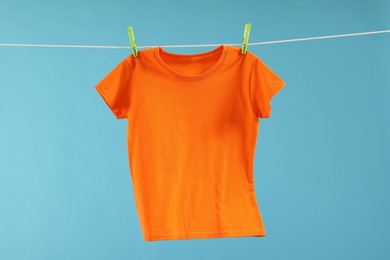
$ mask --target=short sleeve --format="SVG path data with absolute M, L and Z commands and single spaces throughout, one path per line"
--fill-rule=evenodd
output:
M 256 57 L 256 60 L 252 68 L 250 79 L 250 97 L 253 110 L 258 117 L 263 118 L 269 118 L 271 113 L 271 100 L 286 84 L 281 78 L 266 65 L 263 61 Z
M 127 118 L 130 107 L 131 94 L 132 68 L 131 60 L 127 56 L 99 82 L 95 87 L 96 91 L 98 92 L 117 119 Z

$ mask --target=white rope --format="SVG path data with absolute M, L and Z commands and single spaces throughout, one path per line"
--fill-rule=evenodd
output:
M 384 30 L 380 31 L 376 31 L 355 33 L 325 36 L 321 36 L 304 38 L 289 39 L 285 40 L 281 40 L 262 42 L 248 43 L 248 46 L 253 45 L 274 44 L 278 43 L 293 42 L 303 41 L 324 39 L 329 38 L 334 38 L 356 36 L 375 34 L 390 33 L 390 30 Z M 131 49 L 131 46 L 100 46 L 78 45 L 66 45 L 44 44 L 27 44 L 5 43 L 0 43 L 0 47 L 42 47 L 65 48 L 91 48 L 114 49 Z M 158 45 L 161 47 L 167 48 L 180 47 L 201 47 L 214 46 L 218 46 L 223 44 L 199 44 L 200 45 Z M 137 49 L 142 49 L 147 48 L 158 47 L 159 46 L 141 46 L 137 46 Z M 237 44 L 224 44 L 222 45 L 231 45 L 242 46 L 242 42 Z

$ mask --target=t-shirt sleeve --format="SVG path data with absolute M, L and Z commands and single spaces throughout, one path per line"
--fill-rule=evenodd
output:
M 117 119 L 127 118 L 130 107 L 130 102 L 132 95 L 131 93 L 132 89 L 132 73 L 133 73 L 131 60 L 130 60 L 129 56 L 124 59 L 103 78 L 95 87 L 96 91 L 98 92 Z
M 250 79 L 250 97 L 253 110 L 258 117 L 263 118 L 269 118 L 271 113 L 271 100 L 286 84 L 282 79 L 265 64 L 262 60 L 257 57 L 255 62 L 252 68 Z

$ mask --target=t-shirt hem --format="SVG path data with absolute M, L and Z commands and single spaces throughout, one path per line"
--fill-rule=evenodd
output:
M 147 242 L 157 241 L 164 240 L 177 240 L 196 239 L 219 238 L 226 238 L 249 237 L 262 237 L 266 236 L 266 232 L 264 231 L 255 231 L 251 230 L 249 231 L 242 231 L 220 232 L 207 232 L 185 233 L 174 233 L 164 234 L 148 235 L 144 235 L 144 240 Z

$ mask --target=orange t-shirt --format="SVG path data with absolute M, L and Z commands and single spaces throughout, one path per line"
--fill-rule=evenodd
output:
M 285 82 L 280 78 L 256 56 L 248 50 L 246 54 L 241 54 L 241 48 L 222 45 L 210 51 L 193 54 L 182 54 L 170 53 L 158 46 L 138 51 L 138 58 L 131 54 L 123 60 L 94 87 L 117 118 L 128 120 L 127 137 L 128 156 L 137 212 L 145 241 L 205 238 L 240 237 L 246 236 L 259 237 L 266 235 L 254 190 L 254 156 L 259 126 L 259 118 L 270 118 L 272 97 L 285 86 Z

